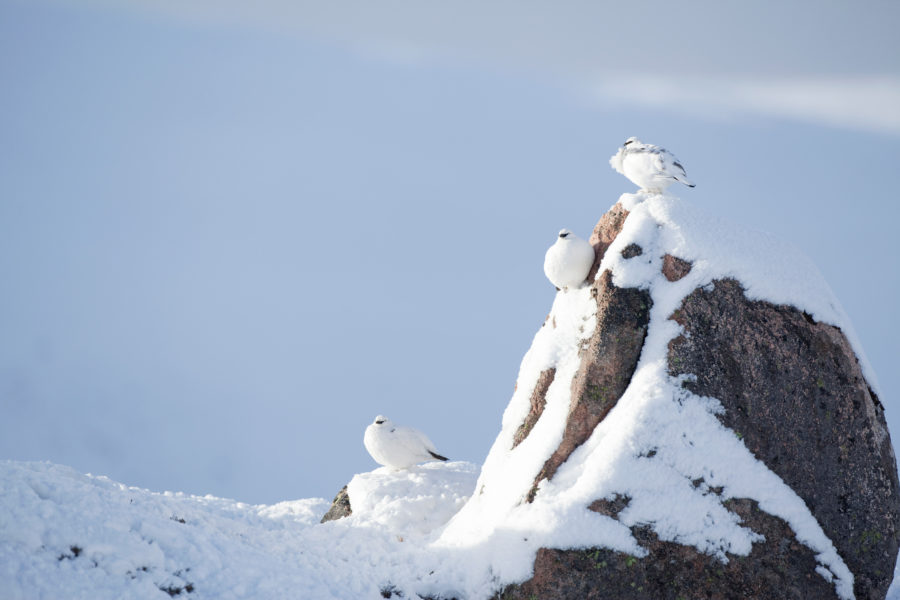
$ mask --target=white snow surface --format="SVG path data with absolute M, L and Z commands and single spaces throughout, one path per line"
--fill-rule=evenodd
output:
M 623 195 L 620 201 L 630 212 L 623 229 L 605 255 L 599 273 L 609 268 L 617 285 L 647 288 L 654 300 L 645 346 L 629 388 L 588 440 L 540 488 L 532 504 L 524 501 L 536 474 L 562 438 L 579 351 L 597 322 L 589 285 L 557 293 L 550 313 L 522 362 L 515 392 L 504 414 L 502 428 L 479 474 L 476 466 L 463 462 L 429 463 L 406 470 L 379 469 L 354 476 L 348 485 L 353 516 L 319 525 L 329 503 L 319 498 L 255 507 L 230 500 L 142 490 L 46 463 L 0 462 L 0 574 L 4 597 L 12 600 L 52 598 L 169 598 L 164 589 L 182 590 L 181 598 L 257 598 L 377 599 L 388 586 L 410 598 L 417 594 L 484 600 L 504 584 L 529 578 L 537 548 L 607 547 L 639 556 L 646 554 L 631 534 L 630 525 L 647 524 L 663 539 L 691 545 L 724 561 L 747 553 L 760 538 L 722 505 L 729 498 L 752 498 L 765 511 L 784 519 L 818 558 L 817 574 L 833 584 L 840 598 L 853 598 L 851 573 L 800 497 L 749 452 L 735 432 L 725 428 L 715 416 L 723 408 L 717 399 L 691 394 L 666 372 L 666 347 L 681 327 L 668 318 L 690 291 L 726 276 L 740 280 L 750 298 L 797 306 L 819 320 L 839 326 L 852 342 L 871 386 L 877 385 L 843 310 L 813 264 L 795 249 L 764 235 L 703 215 L 675 197 L 641 193 Z M 529 411 L 529 399 L 542 370 L 557 368 L 543 413 L 526 439 L 513 450 L 513 435 Z M 632 498 L 617 520 L 586 509 L 595 500 L 620 494 Z M 684 279 L 669 283 L 661 274 L 662 257 L 666 252 L 694 263 Z M 622 248 L 637 242 L 644 253 L 628 260 L 621 256 Z
M 348 485 L 348 492 L 354 517 L 368 524 L 377 524 L 401 537 L 411 539 L 427 535 L 446 523 L 462 506 L 471 494 L 476 478 L 476 466 L 464 462 L 449 463 L 446 468 L 439 463 L 431 462 L 416 468 L 400 471 L 387 467 L 382 467 L 371 472 L 355 475 Z
M 424 589 L 430 584 L 421 578 L 453 556 L 427 549 L 430 530 L 445 523 L 473 491 L 477 467 L 466 462 L 434 463 L 401 471 L 382 469 L 355 476 L 348 487 L 354 515 L 336 521 L 318 524 L 330 504 L 324 499 L 303 499 L 261 507 L 209 496 L 200 497 L 174 493 L 154 493 L 52 464 L 2 461 L 0 467 L 0 593 L 3 600 L 114 599 L 168 599 L 168 589 L 187 599 L 268 599 L 301 598 L 354 600 L 382 598 L 380 590 L 393 584 L 399 589 Z

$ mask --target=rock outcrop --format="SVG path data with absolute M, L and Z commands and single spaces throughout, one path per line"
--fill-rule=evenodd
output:
M 693 394 L 718 399 L 723 409 L 716 417 L 761 461 L 802 499 L 853 575 L 853 592 L 858 600 L 883 599 L 890 584 L 900 541 L 900 498 L 896 462 L 880 401 L 869 385 L 854 351 L 841 329 L 819 321 L 796 307 L 748 299 L 740 281 L 722 277 L 689 292 L 669 319 L 680 325 L 682 333 L 668 342 L 667 372 Z M 601 547 L 576 550 L 541 548 L 536 555 L 533 578 L 503 589 L 496 598 L 591 599 L 733 598 L 737 599 L 834 598 L 840 595 L 818 568 L 815 552 L 799 540 L 787 522 L 762 510 L 754 499 L 722 497 L 722 504 L 743 526 L 764 537 L 755 542 L 749 555 L 730 555 L 724 560 L 675 541 L 661 541 L 649 526 L 630 524 L 631 533 L 647 554 L 638 556 Z M 596 275 L 604 255 L 621 231 L 629 213 L 620 203 L 602 218 L 591 239 L 598 254 L 591 276 L 591 293 L 597 304 L 596 328 L 579 353 L 581 363 L 571 385 L 570 408 L 560 443 L 546 460 L 524 501 L 532 503 L 542 481 L 552 481 L 556 471 L 605 419 L 629 385 L 644 344 L 653 300 L 645 287 L 617 287 L 609 270 Z M 555 370 L 546 370 L 531 395 L 531 411 L 516 433 L 515 445 L 523 444 L 542 413 Z M 692 262 L 666 252 L 658 268 L 668 282 L 679 282 L 692 271 Z M 628 504 L 628 496 L 616 495 L 596 500 L 589 509 L 615 520 Z M 644 260 L 649 249 L 633 242 L 620 252 L 628 260 Z M 700 478 L 693 484 L 711 496 L 723 493 Z
M 319 522 L 321 523 L 337 520 L 351 515 L 352 511 L 348 491 L 348 487 L 346 484 L 338 493 L 333 500 L 329 509 Z
M 728 501 L 729 508 L 741 517 L 745 524 L 765 536 L 766 541 L 755 545 L 748 557 L 736 557 L 726 564 L 689 546 L 662 541 L 647 527 L 635 528 L 634 533 L 640 544 L 649 550 L 649 555 L 641 558 L 607 549 L 568 550 L 542 549 L 538 551 L 533 578 L 523 584 L 510 586 L 497 599 L 521 598 L 603 600 L 620 599 L 669 600 L 702 598 L 716 600 L 742 600 L 766 598 L 789 600 L 807 600 L 834 597 L 834 587 L 815 573 L 816 561 L 812 551 L 797 541 L 793 532 L 785 522 L 760 510 L 755 502 L 743 499 Z
M 670 343 L 669 366 L 672 375 L 691 374 L 696 378 L 683 384 L 694 393 L 718 398 L 726 408 L 719 420 L 739 435 L 747 447 L 801 496 L 855 576 L 854 590 L 857 599 L 883 599 L 893 577 L 893 566 L 900 544 L 900 512 L 896 463 L 881 404 L 867 384 L 853 350 L 839 328 L 816 321 L 796 308 L 747 299 L 739 281 L 720 280 L 710 289 L 697 289 L 689 295 L 673 317 L 686 332 Z

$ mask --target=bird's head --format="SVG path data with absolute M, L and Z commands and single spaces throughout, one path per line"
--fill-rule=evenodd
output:
M 624 143 L 623 146 L 627 148 L 630 144 L 640 145 L 641 144 L 640 140 L 636 137 L 632 136 L 633 137 L 629 137 Z
M 378 415 L 375 419 L 373 423 L 373 424 L 378 425 L 382 425 L 389 422 L 390 420 L 386 417 L 382 415 Z
M 566 239 L 570 239 L 575 236 L 573 236 L 572 232 L 566 229 L 561 229 L 558 235 L 559 239 L 566 240 Z

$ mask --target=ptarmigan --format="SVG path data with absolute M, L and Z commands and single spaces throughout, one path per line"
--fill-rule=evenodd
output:
M 372 424 L 367 427 L 364 436 L 364 445 L 371 456 L 379 464 L 396 469 L 402 469 L 410 467 L 418 463 L 435 460 L 444 461 L 449 460 L 437 453 L 434 445 L 424 433 L 409 427 L 395 426 L 386 416 L 378 415 Z
M 640 187 L 643 191 L 662 194 L 673 182 L 677 181 L 689 187 L 695 187 L 694 183 L 687 179 L 684 168 L 675 156 L 663 148 L 655 145 L 643 143 L 635 137 L 630 137 L 610 160 L 611 166 L 618 172 Z
M 578 287 L 584 282 L 593 264 L 595 257 L 594 249 L 591 244 L 566 229 L 559 231 L 557 242 L 549 248 L 545 254 L 544 271 L 548 279 L 558 288 L 564 291 L 571 287 Z

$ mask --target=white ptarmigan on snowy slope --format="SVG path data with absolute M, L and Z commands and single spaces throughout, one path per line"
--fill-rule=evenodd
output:
M 689 187 L 695 187 L 694 183 L 687 179 L 684 167 L 675 156 L 660 146 L 642 143 L 637 137 L 629 137 L 610 160 L 610 165 L 618 172 L 640 187 L 643 191 L 662 194 L 673 183 L 677 181 Z
M 557 288 L 564 290 L 580 286 L 585 280 L 595 259 L 595 251 L 591 244 L 566 229 L 559 231 L 557 242 L 546 251 L 544 265 L 544 272 L 547 277 Z
M 438 460 L 447 462 L 447 458 L 438 454 L 433 443 L 424 433 L 413 428 L 394 425 L 386 416 L 378 415 L 372 424 L 367 427 L 364 437 L 364 445 L 371 456 L 378 464 L 397 469 L 404 469 L 422 462 Z

